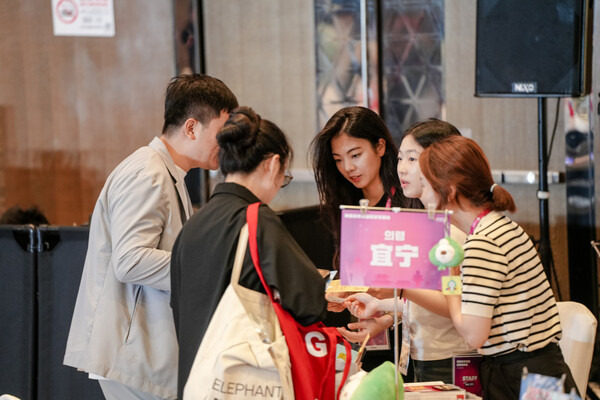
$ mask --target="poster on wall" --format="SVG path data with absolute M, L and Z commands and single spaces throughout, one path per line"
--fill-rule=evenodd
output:
M 53 29 L 55 36 L 81 36 L 104 37 L 111 37 L 115 36 L 115 28 L 114 7 L 113 0 L 52 0 Z

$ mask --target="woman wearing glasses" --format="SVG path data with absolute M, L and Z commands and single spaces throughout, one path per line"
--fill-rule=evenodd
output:
M 292 150 L 283 132 L 273 123 L 262 119 L 250 108 L 241 107 L 233 111 L 217 137 L 220 148 L 219 162 L 225 181 L 216 186 L 210 199 L 184 226 L 173 248 L 171 268 L 171 301 L 179 343 L 179 368 L 178 387 L 180 394 L 186 382 L 195 356 L 211 318 L 226 288 L 229 284 L 240 231 L 246 220 L 246 209 L 252 203 L 261 202 L 257 236 L 262 269 L 265 279 L 286 310 L 299 322 L 304 325 L 313 324 L 326 316 L 326 303 L 323 297 L 324 281 L 312 262 L 291 236 L 277 215 L 267 205 L 291 178 L 286 172 L 292 157 Z M 242 286 L 265 293 L 247 250 L 239 282 Z

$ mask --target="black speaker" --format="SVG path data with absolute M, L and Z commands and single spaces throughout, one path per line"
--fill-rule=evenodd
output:
M 477 0 L 476 64 L 476 96 L 503 97 L 577 97 L 590 92 L 591 70 L 591 25 L 593 13 L 590 0 Z

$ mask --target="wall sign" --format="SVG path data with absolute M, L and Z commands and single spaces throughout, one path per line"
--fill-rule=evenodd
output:
M 55 36 L 80 36 L 111 37 L 115 36 L 115 28 L 114 7 L 113 0 L 52 0 L 53 27 Z

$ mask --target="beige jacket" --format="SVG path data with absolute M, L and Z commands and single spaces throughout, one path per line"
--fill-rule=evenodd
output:
M 178 348 L 170 303 L 170 267 L 171 249 L 184 221 L 188 218 L 192 209 L 182 176 L 161 140 L 156 137 L 149 145 L 139 149 L 118 165 L 108 178 L 95 206 L 91 222 L 88 249 L 66 348 L 64 364 L 116 381 L 139 390 L 169 399 L 176 398 Z

